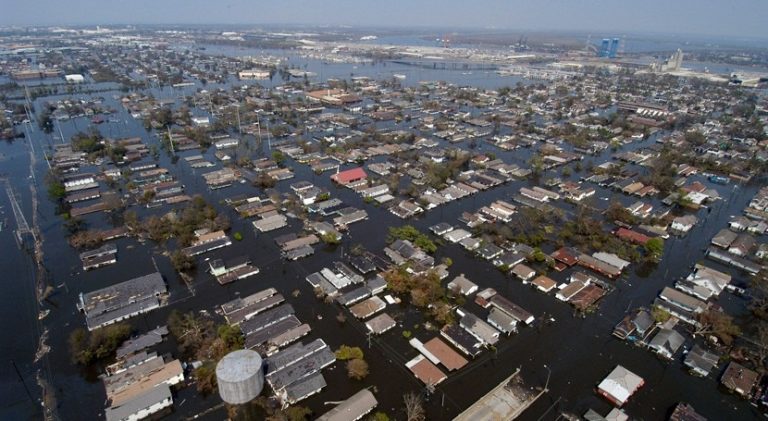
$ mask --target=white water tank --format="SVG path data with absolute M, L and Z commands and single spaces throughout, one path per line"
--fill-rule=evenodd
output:
M 219 392 L 221 397 L 226 403 L 239 405 L 246 403 L 257 397 L 262 392 L 264 381 L 264 376 L 262 366 L 262 359 L 257 352 L 250 350 L 237 350 L 228 354 L 217 363 L 216 372 Z

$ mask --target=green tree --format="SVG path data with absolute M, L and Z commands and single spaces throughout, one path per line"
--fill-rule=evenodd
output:
M 196 262 L 193 257 L 192 257 L 180 250 L 175 250 L 171 255 L 171 261 L 175 270 L 178 272 L 188 272 L 195 268 Z
M 663 252 L 664 248 L 664 240 L 658 237 L 656 237 L 647 241 L 645 245 L 645 249 L 648 254 L 656 258 L 660 257 Z
M 124 341 L 130 337 L 132 330 L 131 326 L 125 323 L 118 323 L 110 325 L 88 332 L 84 329 L 80 328 L 74 330 L 70 335 L 68 341 L 69 348 L 72 361 L 78 364 L 87 366 L 98 360 L 111 356 L 115 351 Z
M 362 359 L 364 358 L 364 354 L 361 348 L 357 347 L 352 347 L 345 345 L 341 345 L 339 349 L 335 353 L 337 360 L 343 360 Z

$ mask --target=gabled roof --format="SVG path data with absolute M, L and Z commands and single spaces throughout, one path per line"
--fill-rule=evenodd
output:
M 644 384 L 644 380 L 640 377 L 620 365 L 619 365 L 598 385 L 598 389 L 608 395 L 608 397 L 615 399 L 618 403 L 622 404 L 627 401 L 632 394 Z
M 352 181 L 363 179 L 367 177 L 365 170 L 361 167 L 357 167 L 334 174 L 331 177 L 333 180 L 339 183 L 344 184 L 348 183 Z

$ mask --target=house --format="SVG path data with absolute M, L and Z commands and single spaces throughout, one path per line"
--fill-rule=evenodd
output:
M 367 389 L 363 389 L 352 396 L 318 418 L 317 421 L 342 421 L 357 420 L 361 419 L 375 408 L 378 403 L 372 392 Z
M 618 408 L 613 408 L 609 413 L 604 416 L 602 416 L 594 410 L 590 409 L 584 414 L 583 419 L 586 421 L 628 421 L 629 417 L 624 411 Z
M 497 293 L 495 289 L 491 288 L 487 288 L 478 293 L 475 298 L 475 303 L 484 308 L 487 308 L 491 306 L 491 300 Z
M 643 339 L 651 330 L 655 324 L 655 322 L 650 312 L 644 309 L 639 309 L 633 314 L 629 314 L 614 328 L 613 335 L 623 340 L 634 340 Z
M 453 230 L 454 228 L 453 226 L 447 223 L 443 222 L 437 224 L 432 226 L 429 228 L 435 235 L 442 236 Z
M 551 255 L 556 261 L 570 267 L 578 263 L 578 257 L 579 253 L 571 248 L 564 247 L 554 251 Z
M 447 286 L 448 290 L 459 293 L 466 296 L 470 295 L 476 292 L 478 288 L 478 286 L 472 282 L 467 279 L 463 274 L 461 274 L 448 283 Z
M 731 281 L 731 275 L 715 270 L 700 264 L 696 264 L 695 270 L 684 279 L 679 280 L 675 285 L 675 288 L 703 300 L 707 300 L 713 297 L 717 297 L 727 286 Z
M 628 229 L 622 227 L 615 231 L 615 235 L 623 240 L 631 242 L 640 245 L 645 245 L 651 238 L 641 233 Z
M 684 343 L 685 339 L 680 333 L 672 329 L 666 329 L 662 328 L 658 332 L 651 340 L 648 345 L 649 348 L 653 350 L 659 355 L 668 359 L 672 359 L 675 354 Z
M 367 179 L 367 175 L 365 171 L 362 167 L 355 168 L 339 172 L 331 176 L 331 179 L 335 182 L 342 185 L 348 185 L 352 183 Z
M 463 309 L 457 309 L 457 312 L 461 317 L 459 325 L 469 333 L 483 343 L 489 345 L 495 345 L 499 340 L 499 331 L 473 314 Z
M 614 369 L 597 387 L 597 392 L 616 406 L 619 407 L 623 406 L 628 400 L 638 389 L 644 385 L 644 380 L 640 377 L 618 364 Z
M 743 366 L 736 362 L 732 361 L 727 367 L 721 378 L 721 384 L 730 390 L 746 398 L 751 398 L 753 391 L 759 380 L 759 375 L 758 373 Z
M 480 256 L 486 260 L 491 260 L 499 256 L 504 250 L 494 244 L 490 243 L 485 243 L 478 248 L 477 252 Z
M 488 323 L 502 332 L 508 335 L 517 331 L 517 325 L 518 321 L 514 318 L 508 314 L 496 307 L 491 309 L 487 318 Z
M 692 214 L 681 216 L 673 219 L 671 226 L 672 231 L 683 234 L 689 232 L 698 222 L 698 218 Z
M 531 282 L 537 289 L 545 293 L 549 292 L 556 287 L 557 283 L 552 279 L 546 276 L 541 275 L 543 276 L 539 276 Z
M 586 287 L 590 283 L 587 281 L 573 281 L 559 291 L 556 295 L 556 299 L 563 301 L 568 301 L 579 292 Z
M 510 252 L 506 252 L 494 259 L 493 264 L 498 267 L 504 266 L 510 268 L 521 263 L 525 261 L 527 256 L 524 253 L 508 251 Z
M 518 278 L 525 283 L 526 283 L 536 275 L 536 271 L 526 265 L 521 263 L 514 266 L 509 272 Z
M 735 241 L 738 235 L 732 231 L 726 228 L 724 228 L 715 235 L 711 241 L 712 244 L 718 247 L 726 249 L 730 247 L 731 243 Z
M 112 421 L 137 420 L 146 418 L 173 405 L 173 401 L 170 386 L 163 384 L 147 390 L 136 396 L 131 400 L 119 405 L 113 405 L 105 410 L 106 421 Z
M 748 229 L 751 225 L 751 221 L 744 216 L 737 216 L 731 220 L 728 224 L 731 229 L 735 231 L 744 231 Z
M 696 324 L 696 315 L 704 311 L 707 307 L 706 303 L 696 298 L 690 296 L 677 290 L 667 287 L 665 287 L 653 304 L 662 306 L 668 311 L 682 320 L 692 324 Z
M 456 243 L 461 241 L 467 238 L 471 237 L 471 233 L 463 229 L 454 229 L 443 234 L 444 238 L 452 243 Z
M 691 405 L 680 402 L 674 409 L 672 413 L 669 418 L 669 421 L 707 421 L 707 418 L 697 413 Z
M 755 238 L 748 234 L 740 234 L 730 245 L 728 249 L 729 253 L 736 255 L 736 256 L 745 257 L 749 255 L 755 246 L 756 242 Z
M 619 257 L 613 253 L 600 252 L 596 252 L 592 254 L 594 258 L 608 264 L 621 270 L 623 270 L 632 263 Z
M 719 356 L 704 349 L 704 348 L 697 344 L 689 351 L 684 360 L 684 365 L 689 368 L 692 373 L 704 377 L 708 376 L 711 371 L 716 367 L 719 360 Z

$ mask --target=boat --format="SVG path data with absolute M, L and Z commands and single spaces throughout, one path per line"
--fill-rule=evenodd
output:
M 398 73 L 394 74 L 393 73 L 393 77 L 397 79 L 402 80 L 406 79 L 406 75 L 402 74 L 396 74 Z
M 41 310 L 38 316 L 38 320 L 42 320 L 50 313 L 50 309 Z

